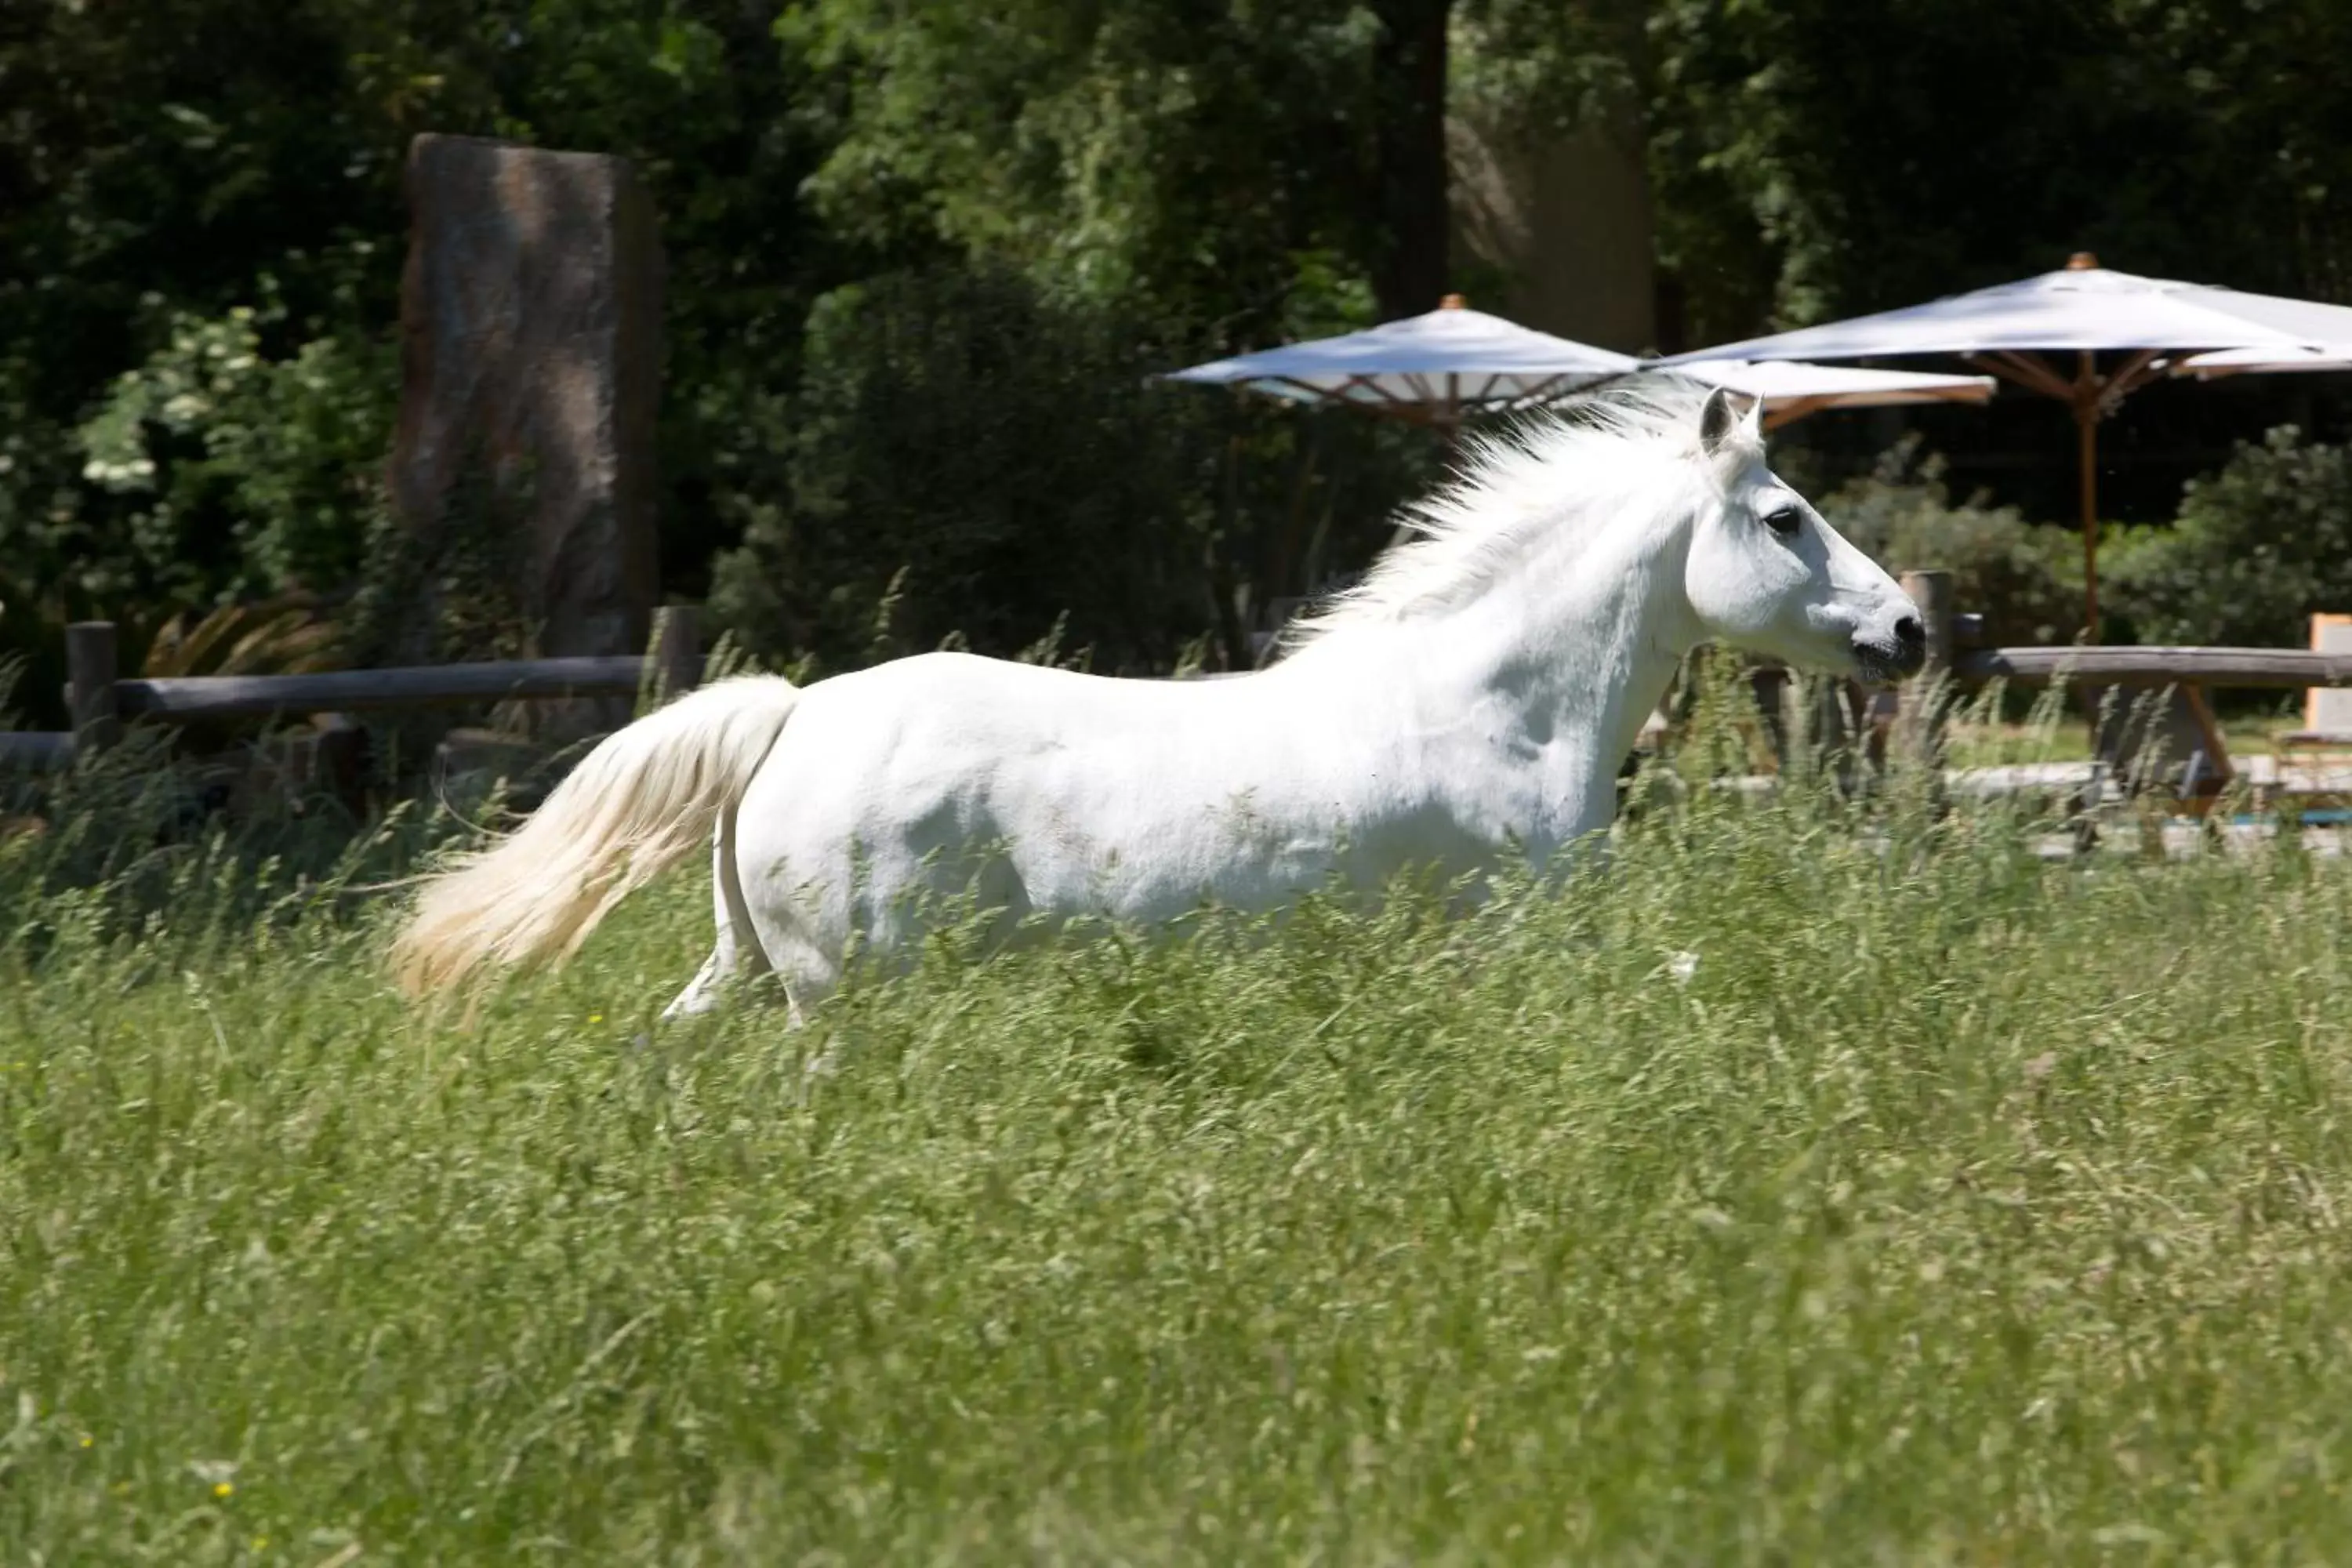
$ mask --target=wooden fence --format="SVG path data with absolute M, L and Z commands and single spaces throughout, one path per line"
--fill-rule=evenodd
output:
M 119 739 L 123 722 L 137 719 L 167 723 L 472 705 L 503 700 L 634 697 L 649 687 L 674 694 L 699 682 L 702 658 L 698 621 L 690 606 L 659 612 L 655 649 L 649 657 L 562 658 L 299 675 L 144 678 L 120 676 L 116 629 L 110 622 L 78 623 L 68 629 L 68 703 L 74 731 L 0 733 L 0 763 L 39 768 L 64 766 L 81 752 L 102 749 Z M 1940 751 L 1941 710 L 1920 710 L 1926 693 L 1997 681 L 2036 685 L 2062 679 L 2091 687 L 2179 688 L 2200 710 L 2204 688 L 2296 689 L 2352 686 L 2352 654 L 2293 649 L 2207 647 L 1981 647 L 1982 618 L 1954 609 L 1948 574 L 1914 571 L 1903 582 L 1923 613 L 1929 649 L 1926 678 L 1909 689 L 1910 742 Z
M 2042 647 L 1983 649 L 1961 654 L 1954 662 L 1954 676 L 1966 685 L 1981 685 L 1995 679 L 2042 684 L 2059 678 L 2085 685 L 2151 688 L 2178 684 L 2211 688 L 2302 689 L 2352 686 L 2352 655 L 2310 650 L 2218 647 L 2135 646 L 2131 647 Z
M 1982 647 L 1982 616 L 1950 611 L 1948 574 L 1916 572 L 1904 574 L 1903 584 L 1921 608 L 1928 634 L 1928 674 L 1946 669 L 1956 683 L 1973 689 L 2000 679 L 2021 684 L 2045 684 L 2058 679 L 2084 685 L 2149 688 L 2176 685 L 2231 689 L 2305 689 L 2352 685 L 2352 654 L 2287 648 L 2192 646 L 2083 646 Z
M 2129 795 L 2170 796 L 2176 806 L 2200 816 L 2221 801 L 2240 778 L 2253 784 L 2257 799 L 2280 793 L 2338 798 L 2347 793 L 2345 770 L 2305 768 L 2290 776 L 2283 759 L 2287 746 L 2352 747 L 2352 737 L 2307 731 L 2276 737 L 2279 758 L 2266 781 L 2242 773 L 2231 760 L 2206 693 L 2216 689 L 2305 689 L 2352 686 L 2352 656 L 2339 651 L 2260 647 L 2143 646 L 1984 647 L 1982 617 L 1953 612 L 1948 573 L 1906 573 L 1903 584 L 1921 609 L 1928 636 L 1928 659 L 1921 679 L 1906 689 L 1899 715 L 1886 735 L 1931 766 L 1941 766 L 1950 694 L 2000 681 L 2028 686 L 2063 681 L 2093 696 L 2093 757 L 2084 800 L 2095 801 L 2107 783 Z
M 694 688 L 702 673 L 698 617 L 689 606 L 658 611 L 654 652 L 648 657 L 576 657 L 383 668 L 299 675 L 124 678 L 120 675 L 117 629 L 111 622 L 79 622 L 68 627 L 67 705 L 75 728 L 69 732 L 0 732 L 0 762 L 37 768 L 62 767 L 85 752 L 102 750 L 119 741 L 124 721 L 138 719 L 178 724 L 223 720 L 462 706 L 520 700 L 538 700 L 636 696 L 649 688 L 669 694 Z

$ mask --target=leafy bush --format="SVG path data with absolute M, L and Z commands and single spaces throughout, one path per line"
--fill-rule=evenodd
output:
M 186 603 L 344 585 L 360 567 L 372 523 L 381 511 L 381 469 L 397 384 L 387 348 L 333 337 L 304 343 L 282 360 L 266 357 L 260 333 L 283 313 L 268 306 L 236 308 L 221 318 L 173 317 L 165 345 L 116 382 L 100 409 L 79 430 L 84 479 L 128 501 L 127 561 L 115 568 Z
M 139 668 L 148 678 L 315 673 L 337 665 L 336 626 L 317 616 L 315 606 L 289 598 L 256 604 L 223 605 L 199 617 L 184 611 L 156 629 Z
M 292 594 L 308 601 L 355 587 L 384 531 L 382 477 L 397 383 L 388 346 L 351 332 L 271 350 L 271 339 L 287 337 L 285 310 L 265 279 L 261 305 L 213 315 L 163 312 L 160 348 L 112 383 L 79 425 L 43 418 L 33 409 L 23 363 L 0 359 L 0 656 L 23 661 L 22 718 L 37 728 L 62 724 L 63 626 L 86 616 L 115 620 L 123 629 L 128 661 L 174 616 Z
M 1944 479 L 1945 463 L 1939 456 L 1921 454 L 1916 437 L 1910 437 L 1883 455 L 1871 475 L 1850 483 L 1821 501 L 1821 512 L 1851 542 L 1892 571 L 1938 568 L 1953 573 L 1957 603 L 1962 609 L 1984 615 L 1990 640 L 2000 646 L 2057 642 L 2069 637 L 2080 624 L 2081 578 L 2071 533 L 2030 523 L 2012 507 L 1990 507 L 1979 497 L 1954 505 Z
M 2105 580 L 2116 607 L 2147 642 L 2261 646 L 2304 646 L 2310 613 L 2352 609 L 2352 447 L 2304 443 L 2294 426 L 2270 430 L 2260 444 L 2244 443 L 2219 473 L 2189 482 L 2173 527 L 2132 531 L 2108 554 Z

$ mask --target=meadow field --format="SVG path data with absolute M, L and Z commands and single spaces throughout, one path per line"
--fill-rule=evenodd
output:
M 394 994 L 380 968 L 394 898 L 360 889 L 406 864 L 396 829 L 336 860 L 196 841 L 152 851 L 97 808 L 0 846 L 0 1560 L 23 1564 L 2306 1562 L 2338 1556 L 2352 1535 L 2352 867 L 2283 848 L 2168 864 L 2039 857 L 2033 821 L 2000 809 L 1885 810 L 1866 835 L 1835 804 L 1795 795 L 1765 807 L 1704 799 L 1628 825 L 1610 868 L 1554 895 L 1510 889 L 1472 920 L 1312 905 L 1277 930 L 1210 914 L 1173 942 L 1108 940 L 980 962 L 950 934 L 909 978 L 859 982 L 798 1037 L 757 999 L 711 1022 L 652 1025 L 709 944 L 703 879 L 686 875 L 625 908 L 572 967 L 435 1015 Z

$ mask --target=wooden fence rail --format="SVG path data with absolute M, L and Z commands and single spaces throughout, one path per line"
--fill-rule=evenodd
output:
M 648 659 L 625 656 L 546 658 L 296 675 L 123 679 L 114 684 L 118 712 L 125 718 L 150 717 L 178 722 L 291 713 L 457 706 L 506 700 L 636 695 L 646 679 Z
M 128 718 L 177 723 L 257 717 L 459 706 L 506 700 L 635 696 L 651 682 L 668 693 L 688 689 L 699 682 L 702 656 L 698 619 L 689 606 L 662 611 L 651 657 L 562 658 L 278 676 L 121 678 L 115 626 L 106 622 L 78 623 L 68 629 L 68 706 L 77 728 L 73 733 L 0 732 L 0 763 L 42 769 L 65 765 L 79 752 L 112 744 Z M 1981 647 L 1982 616 L 1952 610 L 1947 574 L 1917 571 L 1903 579 L 1929 622 L 1930 675 L 1947 671 L 1953 685 L 1974 688 L 1998 679 L 2028 684 L 2066 680 L 2087 686 L 2296 689 L 2352 686 L 2352 655 L 2294 649 L 2210 647 Z M 1942 714 L 1930 712 L 1913 731 L 1919 743 L 1933 744 Z
M 673 695 L 698 685 L 703 663 L 698 618 L 690 606 L 660 611 L 651 656 L 573 657 L 274 676 L 120 678 L 117 631 L 112 622 L 79 622 L 68 628 L 67 705 L 76 727 L 73 732 L 0 732 L 0 763 L 40 769 L 64 766 L 78 753 L 103 749 L 119 740 L 122 721 L 140 717 L 173 724 L 270 716 L 462 706 L 501 701 L 635 696 L 650 683 Z
M 1998 679 L 2032 683 L 2062 679 L 2084 684 L 2147 687 L 2179 684 L 2229 688 L 2300 689 L 2352 685 L 2352 654 L 2261 647 L 2147 646 L 2143 647 L 2039 647 L 1984 649 L 1958 656 L 1954 666 L 1955 678 L 1973 685 Z

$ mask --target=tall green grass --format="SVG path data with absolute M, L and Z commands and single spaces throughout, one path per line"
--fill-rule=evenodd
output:
M 798 1037 L 759 1004 L 687 1027 L 652 1023 L 709 942 L 704 889 L 686 878 L 626 908 L 568 971 L 500 990 L 473 1017 L 410 1007 L 380 977 L 388 901 L 352 889 L 409 863 L 400 835 L 273 866 L 231 846 L 93 848 L 65 876 L 64 828 L 0 856 L 0 1560 L 12 1563 L 2318 1561 L 2352 1542 L 2352 875 L 2300 855 L 2050 865 L 2010 815 L 1891 811 L 1866 825 L 1811 796 L 1743 808 L 1705 797 L 1630 825 L 1609 868 L 1557 894 L 1510 888 L 1473 919 L 1312 904 L 1277 930 L 1206 915 L 1176 942 L 1099 941 L 978 962 L 950 932 L 908 978 L 859 983 Z

